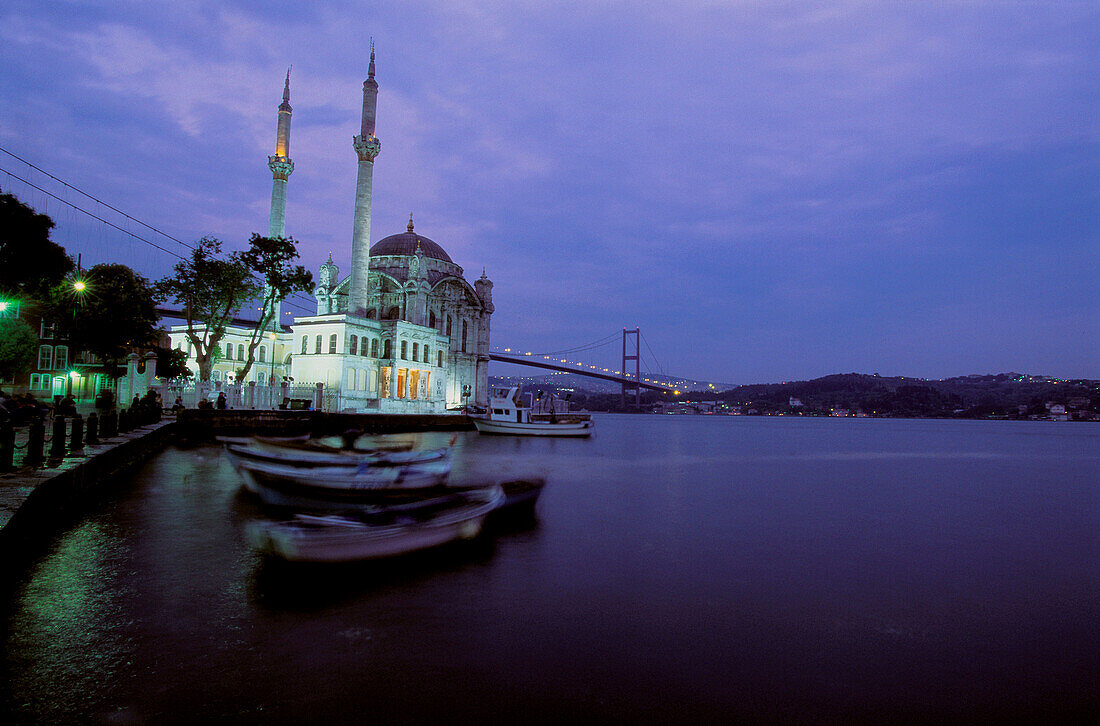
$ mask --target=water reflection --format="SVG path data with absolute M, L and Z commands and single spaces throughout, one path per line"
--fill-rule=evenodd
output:
M 10 721 L 32 723 L 112 721 L 262 723 L 355 722 L 480 722 L 820 720 L 929 721 L 966 714 L 974 719 L 1066 720 L 1095 710 L 1094 685 L 1100 678 L 1099 580 L 1100 427 L 960 422 L 802 421 L 708 417 L 600 416 L 592 440 L 535 440 L 462 434 L 456 442 L 456 479 L 547 477 L 536 520 L 500 522 L 484 538 L 387 562 L 321 566 L 265 561 L 243 539 L 244 524 L 261 513 L 217 447 L 169 450 L 140 471 L 129 490 L 59 539 L 9 605 L 5 657 Z M 451 433 L 426 436 L 426 446 L 443 445 Z

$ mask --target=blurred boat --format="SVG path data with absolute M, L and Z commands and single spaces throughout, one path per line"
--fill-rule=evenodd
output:
M 449 456 L 449 450 L 445 448 L 425 450 L 414 450 L 410 448 L 362 451 L 321 448 L 301 448 L 292 446 L 274 445 L 261 441 L 251 443 L 227 445 L 227 451 L 235 461 L 264 462 L 299 468 L 328 467 L 343 467 L 356 468 L 364 466 L 377 467 L 398 466 L 441 459 Z
M 521 515 L 534 513 L 535 506 L 545 486 L 546 480 L 539 478 L 516 480 L 503 482 L 501 486 L 505 495 L 505 499 L 498 511 L 501 514 L 510 514 Z
M 230 454 L 248 490 L 254 492 L 264 503 L 272 506 L 321 509 L 329 509 L 365 503 L 410 491 L 444 485 L 450 473 L 453 463 L 448 452 L 425 460 L 400 462 L 363 462 L 353 466 L 313 464 L 303 466 L 241 457 L 231 449 Z
M 491 390 L 489 413 L 485 417 L 470 417 L 480 434 L 486 434 L 565 437 L 590 437 L 594 430 L 594 424 L 588 414 L 556 413 L 533 414 L 530 408 L 522 406 L 518 403 L 519 386 L 496 388 Z
M 377 559 L 405 554 L 477 536 L 481 531 L 487 516 L 505 502 L 505 494 L 500 485 L 471 489 L 400 505 L 332 515 L 299 514 L 287 521 L 258 521 L 249 524 L 247 535 L 254 548 L 265 554 L 290 561 L 311 562 L 344 562 Z

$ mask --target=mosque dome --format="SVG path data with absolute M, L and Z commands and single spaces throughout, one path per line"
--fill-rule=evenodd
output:
M 418 247 L 423 256 L 440 260 L 453 264 L 452 260 L 440 245 L 426 237 L 415 233 L 411 214 L 406 233 L 387 236 L 376 243 L 370 249 L 370 256 L 411 256 L 416 254 Z

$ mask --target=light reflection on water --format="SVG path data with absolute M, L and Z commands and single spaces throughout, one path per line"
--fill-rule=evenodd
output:
M 536 522 L 515 522 L 494 536 L 399 561 L 348 566 L 290 567 L 259 560 L 243 542 L 243 524 L 258 511 L 218 448 L 171 449 L 141 470 L 130 489 L 59 539 L 10 606 L 6 663 L 15 721 L 221 722 L 378 721 L 466 721 L 494 715 L 504 721 L 555 722 L 570 718 L 659 722 L 691 720 L 926 719 L 961 713 L 998 717 L 1067 716 L 1097 706 L 1091 688 L 1100 674 L 1100 547 L 1097 543 L 1100 429 L 1093 426 L 996 422 L 824 420 L 706 417 L 600 416 L 592 441 L 460 436 L 455 445 L 458 481 L 542 474 L 549 479 Z M 451 433 L 424 434 L 425 446 L 445 445 Z

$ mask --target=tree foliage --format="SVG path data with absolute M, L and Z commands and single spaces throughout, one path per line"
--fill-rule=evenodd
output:
M 258 296 L 261 289 L 254 279 L 250 266 L 244 261 L 242 253 L 232 253 L 222 258 L 220 240 L 209 237 L 200 240 L 189 258 L 175 265 L 172 275 L 158 281 L 154 288 L 160 296 L 181 306 L 187 326 L 187 336 L 193 347 L 202 382 L 210 380 L 214 353 L 218 349 L 232 315 L 248 301 Z
M 154 346 L 157 337 L 156 328 L 158 318 L 154 291 L 148 280 L 122 264 L 98 264 L 81 275 L 86 289 L 77 292 L 69 282 L 54 287 L 47 306 L 48 314 L 69 339 L 73 357 L 79 352 L 88 352 L 96 356 L 110 372 L 117 372 L 117 368 L 132 350 Z
M 33 366 L 37 353 L 39 340 L 33 329 L 24 321 L 14 318 L 0 318 L 0 379 L 14 378 L 26 372 Z
M 40 298 L 51 288 L 60 283 L 73 269 L 74 263 L 66 254 L 64 248 L 50 240 L 50 232 L 55 226 L 51 218 L 44 214 L 40 214 L 18 200 L 14 195 L 3 193 L 0 197 L 0 293 L 27 298 Z
M 191 370 L 187 365 L 187 354 L 182 350 L 162 347 L 158 347 L 155 351 L 157 355 L 157 377 L 168 380 L 189 378 L 193 375 Z
M 264 336 L 280 332 L 281 322 L 275 318 L 275 304 L 296 291 L 309 292 L 313 287 L 312 273 L 302 266 L 292 264 L 299 257 L 294 238 L 270 238 L 254 233 L 250 239 L 248 249 L 241 256 L 242 260 L 263 284 L 262 314 L 259 323 L 250 335 L 245 366 L 238 373 L 237 380 L 244 380 L 255 361 L 257 348 Z M 274 346 L 270 353 L 274 357 Z

